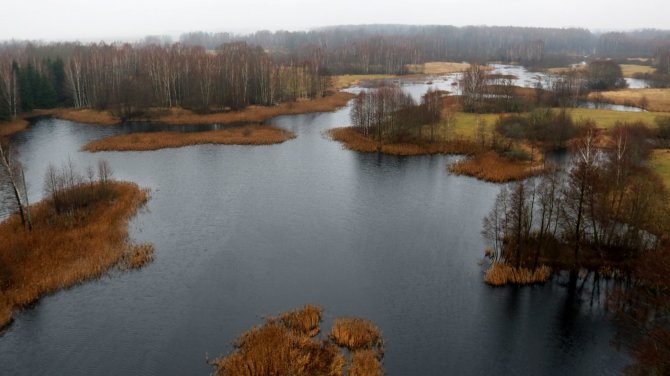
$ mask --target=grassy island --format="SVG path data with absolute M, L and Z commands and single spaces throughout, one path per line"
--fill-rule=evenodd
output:
M 254 105 L 235 111 L 227 111 L 200 113 L 187 109 L 178 107 L 166 108 L 155 108 L 144 111 L 141 115 L 125 118 L 120 117 L 109 111 L 101 111 L 90 109 L 81 109 L 63 108 L 48 110 L 39 110 L 38 114 L 47 115 L 66 120 L 84 123 L 102 125 L 114 125 L 126 122 L 142 122 L 165 125 L 225 124 L 260 122 L 279 116 L 332 111 L 345 106 L 354 94 L 343 92 L 337 92 L 333 94 L 313 99 L 300 100 L 293 102 L 284 102 L 274 106 L 262 106 Z
M 17 213 L 0 223 L 0 321 L 0 327 L 7 325 L 11 320 L 13 311 L 37 301 L 40 297 L 75 285 L 83 281 L 100 276 L 112 267 L 137 268 L 153 258 L 153 247 L 149 244 L 136 245 L 128 241 L 128 221 L 148 199 L 148 193 L 132 183 L 109 181 L 101 182 L 83 183 L 57 193 L 56 198 L 52 197 L 31 206 L 32 230 L 26 229 Z
M 155 132 L 133 133 L 107 137 L 84 145 L 82 149 L 89 152 L 112 151 L 145 151 L 169 148 L 176 148 L 190 145 L 205 144 L 248 145 L 265 145 L 281 143 L 296 137 L 294 133 L 273 126 L 263 125 L 247 125 L 245 126 L 211 131 L 187 133 L 175 132 Z

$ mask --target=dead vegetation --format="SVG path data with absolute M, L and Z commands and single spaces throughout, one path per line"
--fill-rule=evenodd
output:
M 474 157 L 464 159 L 449 166 L 449 171 L 457 175 L 466 175 L 490 182 L 501 183 L 524 179 L 542 172 L 542 165 L 538 163 L 533 163 L 526 161 L 516 161 L 501 157 L 495 150 L 482 153 L 478 153 Z
M 83 150 L 91 152 L 110 151 L 145 151 L 169 148 L 176 148 L 190 145 L 205 144 L 248 145 L 265 145 L 281 143 L 296 137 L 292 132 L 268 125 L 247 125 L 239 127 L 233 127 L 225 129 L 201 132 L 154 132 L 132 133 L 113 136 L 90 142 L 82 147 Z
M 380 330 L 370 321 L 357 318 L 338 318 L 334 322 L 329 336 L 333 342 L 350 350 L 355 351 L 365 349 L 369 350 L 372 349 L 376 350 L 380 353 L 383 353 L 383 342 Z
M 322 312 L 320 307 L 313 305 L 307 305 L 303 308 L 287 312 L 276 317 L 269 317 L 261 327 L 254 327 L 240 336 L 234 343 L 235 349 L 231 354 L 215 359 L 211 363 L 215 368 L 214 374 L 218 376 L 246 376 L 279 375 L 310 376 L 316 375 L 339 376 L 346 374 L 354 376 L 379 376 L 384 373 L 381 366 L 382 352 L 372 350 L 373 344 L 360 343 L 360 350 L 352 351 L 349 364 L 342 348 L 329 339 L 322 340 L 317 338 Z M 370 324 L 376 331 L 376 342 L 381 343 L 381 338 L 378 329 Z M 340 329 L 346 332 L 347 326 Z
M 14 120 L 6 122 L 0 122 L 0 138 L 13 135 L 14 134 L 22 131 L 26 129 L 28 125 L 28 121 L 21 118 L 19 118 Z
M 547 281 L 551 275 L 551 269 L 548 267 L 543 265 L 533 269 L 522 267 L 517 268 L 502 262 L 493 262 L 485 274 L 485 282 L 490 285 L 497 286 L 501 286 L 510 284 L 521 285 L 525 285 L 543 283 Z
M 64 109 L 45 110 L 40 114 L 83 123 L 106 125 L 120 124 L 125 121 L 144 122 L 167 125 L 225 124 L 262 122 L 271 118 L 283 115 L 291 115 L 316 112 L 326 112 L 335 110 L 346 105 L 353 95 L 345 92 L 336 92 L 331 95 L 307 100 L 300 100 L 293 102 L 286 102 L 273 106 L 261 106 L 253 105 L 237 111 L 227 111 L 207 113 L 197 113 L 183 108 L 175 107 L 168 109 L 149 109 L 140 116 L 126 119 L 122 119 L 107 111 Z
M 386 143 L 382 145 L 381 152 L 385 154 L 407 156 L 411 156 L 431 154 L 466 154 L 471 152 L 477 147 L 474 142 L 462 139 L 457 139 L 447 142 L 426 142 Z M 360 152 L 377 152 L 377 142 L 371 138 L 364 135 L 358 131 L 353 127 L 342 127 L 329 130 L 329 134 L 333 139 L 342 143 L 347 149 Z
M 81 184 L 67 190 L 59 191 L 60 205 L 70 205 L 76 202 L 77 206 L 60 207 L 65 210 L 56 211 L 52 197 L 30 207 L 33 227 L 32 232 L 25 228 L 17 214 L 11 216 L 0 224 L 0 322 L 0 328 L 10 321 L 12 311 L 36 301 L 40 296 L 73 286 L 86 280 L 98 277 L 114 266 L 124 263 L 131 268 L 138 268 L 152 259 L 153 247 L 146 245 L 136 246 L 129 242 L 127 226 L 129 218 L 148 200 L 148 193 L 132 183 L 107 181 Z

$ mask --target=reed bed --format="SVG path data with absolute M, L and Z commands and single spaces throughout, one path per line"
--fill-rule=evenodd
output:
M 485 282 L 490 285 L 495 286 L 501 286 L 510 284 L 519 285 L 525 285 L 543 283 L 547 281 L 551 275 L 551 269 L 548 267 L 543 265 L 533 270 L 524 267 L 518 268 L 514 267 L 503 262 L 494 262 L 485 274 Z
M 350 350 L 355 351 L 363 349 L 376 349 L 380 354 L 383 353 L 383 342 L 380 330 L 371 322 L 367 320 L 356 318 L 339 318 L 334 321 L 329 337 L 333 342 Z
M 304 336 L 313 337 L 319 334 L 319 325 L 321 321 L 322 311 L 321 307 L 314 305 L 307 305 L 301 309 L 299 309 L 287 312 L 281 315 L 280 319 L 284 326 Z
M 14 120 L 6 122 L 0 122 L 0 137 L 10 136 L 16 133 L 18 133 L 26 129 L 28 125 L 28 121 L 22 118 L 19 118 Z
M 406 69 L 411 73 L 419 74 L 436 75 L 450 74 L 452 73 L 463 72 L 469 68 L 470 64 L 465 63 L 447 62 L 427 62 L 423 64 L 412 64 L 406 65 Z
M 121 119 L 117 117 L 108 111 L 102 111 L 90 109 L 56 108 L 58 109 L 42 110 L 37 110 L 36 114 L 47 115 L 66 120 L 82 123 L 104 125 L 115 125 L 121 123 Z
M 151 248 L 147 244 L 136 248 L 128 240 L 128 220 L 148 199 L 148 193 L 140 189 L 136 184 L 123 182 L 107 182 L 105 187 L 108 194 L 74 213 L 56 214 L 49 201 L 45 201 L 32 205 L 30 210 L 33 221 L 33 231 L 27 231 L 22 225 L 18 215 L 13 215 L 0 224 L 0 318 L 0 328 L 11 320 L 11 311 L 34 302 L 42 296 L 77 284 L 89 279 L 98 277 L 125 259 L 131 259 L 130 266 L 138 266 L 150 260 Z M 91 185 L 89 189 L 98 189 L 99 182 Z M 128 257 L 128 252 L 134 253 Z
M 383 376 L 383 371 L 382 366 L 377 353 L 371 350 L 360 350 L 353 353 L 350 365 L 348 369 L 348 376 Z
M 367 81 L 382 80 L 395 78 L 399 77 L 397 75 L 387 74 L 348 74 L 346 75 L 341 75 L 333 76 L 331 80 L 331 85 L 332 89 L 338 90 L 358 85 L 362 82 Z
M 81 149 L 89 152 L 112 151 L 146 151 L 170 148 L 176 148 L 190 145 L 207 144 L 246 145 L 267 145 L 281 143 L 296 137 L 292 132 L 268 125 L 248 125 L 244 126 L 212 131 L 186 133 L 178 132 L 156 132 L 132 133 L 107 137 L 84 145 Z
M 210 363 L 215 367 L 214 376 L 244 376 L 279 375 L 310 376 L 316 375 L 333 376 L 342 376 L 346 374 L 354 376 L 377 376 L 383 374 L 381 363 L 383 352 L 370 348 L 353 351 L 349 364 L 341 346 L 330 339 L 323 340 L 316 338 L 321 320 L 322 310 L 319 306 L 307 305 L 302 308 L 283 313 L 276 317 L 268 317 L 260 327 L 254 327 L 241 335 L 234 343 L 235 349 L 231 354 L 215 359 Z M 381 343 L 378 329 L 370 323 L 365 328 L 373 327 L 378 335 L 373 340 Z
M 465 159 L 453 164 L 448 167 L 449 171 L 457 175 L 465 175 L 475 177 L 479 179 L 491 182 L 500 183 L 508 182 L 527 178 L 536 175 L 542 171 L 542 166 L 536 163 L 531 165 L 530 162 L 510 160 L 502 157 L 497 153 L 493 151 L 482 153 L 478 153 L 472 158 Z
M 385 154 L 405 156 L 413 156 L 431 154 L 468 154 L 477 149 L 476 143 L 463 139 L 456 139 L 449 142 L 436 142 L 432 143 L 428 142 L 404 143 L 391 143 L 383 144 L 381 152 Z M 377 142 L 373 139 L 362 134 L 353 127 L 342 127 L 329 130 L 329 134 L 332 139 L 342 143 L 345 148 L 359 152 L 377 152 Z

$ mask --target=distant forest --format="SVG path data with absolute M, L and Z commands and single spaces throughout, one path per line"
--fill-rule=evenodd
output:
M 648 64 L 656 64 L 659 73 L 667 73 L 670 68 L 670 31 L 652 30 L 595 34 L 586 29 L 574 28 L 560 29 L 554 28 L 369 25 L 327 27 L 304 32 L 262 31 L 246 35 L 196 32 L 183 34 L 176 43 L 166 37 L 147 37 L 136 43 L 50 43 L 13 41 L 0 44 L 0 120 L 11 118 L 35 108 L 70 107 L 109 110 L 124 118 L 136 116 L 151 108 L 168 108 L 178 106 L 202 112 L 244 108 L 249 105 L 267 105 L 323 96 L 328 89 L 330 76 L 334 74 L 404 74 L 408 64 L 418 64 L 429 61 L 515 62 L 534 67 L 562 66 L 598 56 L 618 59 L 633 58 L 649 58 Z

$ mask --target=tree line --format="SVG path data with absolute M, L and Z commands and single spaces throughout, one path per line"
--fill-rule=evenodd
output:
M 411 95 L 396 86 L 384 86 L 373 91 L 365 91 L 358 94 L 354 99 L 350 114 L 352 124 L 361 134 L 373 138 L 377 143 L 377 149 L 381 150 L 383 144 L 389 142 L 397 142 L 406 141 L 421 132 L 422 125 L 431 125 L 431 131 L 430 142 L 434 141 L 434 126 L 441 120 L 442 101 L 440 92 L 431 89 L 422 96 L 421 102 L 417 104 Z
M 641 124 L 619 124 L 609 132 L 612 143 L 607 149 L 599 149 L 596 145 L 596 131 L 591 128 L 585 129 L 573 148 L 573 158 L 566 171 L 554 168 L 542 176 L 503 187 L 497 197 L 491 211 L 484 221 L 482 233 L 490 246 L 492 259 L 519 267 L 536 268 L 541 261 L 575 270 L 584 267 L 597 269 L 606 265 L 622 265 L 660 247 L 668 225 L 667 208 L 667 193 L 659 179 L 643 165 L 651 149 L 650 131 Z
M 279 63 L 260 47 L 237 42 L 222 45 L 212 52 L 200 47 L 177 44 L 166 46 L 135 46 L 128 44 L 95 44 L 85 45 L 70 43 L 46 45 L 19 45 L 5 49 L 0 55 L 0 113 L 6 118 L 37 108 L 49 108 L 60 106 L 109 110 L 123 117 L 134 116 L 152 108 L 182 107 L 204 112 L 212 110 L 239 109 L 251 105 L 271 105 L 281 102 L 323 96 L 328 86 L 328 77 L 322 74 L 323 56 L 317 51 L 287 63 Z

